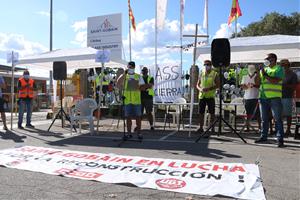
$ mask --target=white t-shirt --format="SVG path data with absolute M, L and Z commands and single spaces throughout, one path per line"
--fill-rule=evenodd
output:
M 259 89 L 255 87 L 253 87 L 251 88 L 245 89 L 244 99 L 258 99 L 259 95 Z M 255 84 L 255 79 L 257 75 L 256 73 L 252 78 L 251 78 L 248 73 L 246 76 L 245 74 L 242 78 L 241 84 L 245 84 L 246 85 L 250 83 Z

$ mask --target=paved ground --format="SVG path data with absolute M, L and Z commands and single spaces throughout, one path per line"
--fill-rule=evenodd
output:
M 161 127 L 157 128 L 154 132 L 148 131 L 148 123 L 144 122 L 144 139 L 143 143 L 127 142 L 120 147 L 113 140 L 121 137 L 123 128 L 122 123 L 117 128 L 117 120 L 100 120 L 100 132 L 92 136 L 87 133 L 87 130 L 83 130 L 81 134 L 71 134 L 70 128 L 61 128 L 61 120 L 57 120 L 49 133 L 47 130 L 52 120 L 46 120 L 46 114 L 43 112 L 33 114 L 33 123 L 37 129 L 30 129 L 20 130 L 14 127 L 13 131 L 0 131 L 0 149 L 10 148 L 15 146 L 26 145 L 40 146 L 61 149 L 65 149 L 91 152 L 112 153 L 125 155 L 168 158 L 188 160 L 252 163 L 259 162 L 259 166 L 267 199 L 281 200 L 296 200 L 300 199 L 300 156 L 299 152 L 300 148 L 300 140 L 295 140 L 291 138 L 286 139 L 286 148 L 277 148 L 272 139 L 270 144 L 257 145 L 252 142 L 259 136 L 253 133 L 241 133 L 248 143 L 244 144 L 236 135 L 229 133 L 225 133 L 218 137 L 214 135 L 209 139 L 201 139 L 199 143 L 194 142 L 198 135 L 193 133 L 189 139 L 187 131 L 176 132 L 175 126 L 165 131 Z M 0 167 L 0 199 L 117 199 L 211 199 L 220 200 L 229 198 L 221 197 L 207 197 L 196 195 L 184 194 L 148 189 L 143 189 L 124 184 L 110 184 L 56 176 L 39 173 Z

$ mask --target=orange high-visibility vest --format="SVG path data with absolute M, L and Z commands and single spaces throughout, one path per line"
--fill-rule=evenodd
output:
M 21 84 L 21 89 L 19 91 L 19 98 L 33 98 L 34 96 L 34 91 L 33 89 L 34 81 L 33 79 L 29 79 L 28 82 L 22 77 L 23 78 L 19 78 L 19 80 Z M 29 87 L 26 87 L 27 84 L 29 84 Z

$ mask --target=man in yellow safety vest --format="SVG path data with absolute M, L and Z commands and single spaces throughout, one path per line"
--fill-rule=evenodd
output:
M 208 106 L 208 110 L 211 116 L 211 123 L 213 123 L 215 118 L 215 93 L 220 84 L 219 82 L 220 82 L 216 71 L 212 70 L 212 64 L 210 60 L 205 60 L 204 63 L 204 68 L 200 74 L 198 81 L 196 86 L 199 91 L 199 112 L 200 116 L 199 117 L 200 127 L 197 131 L 197 132 L 203 132 L 204 118 L 205 111 L 206 105 Z
M 139 74 L 135 73 L 135 62 L 131 61 L 130 61 L 127 66 L 128 68 L 125 72 L 125 73 L 120 76 L 117 81 L 117 82 L 116 86 L 123 90 L 124 106 L 124 115 L 126 119 L 127 131 L 127 132 L 124 136 L 124 140 L 130 139 L 132 137 L 131 132 L 132 123 L 132 119 L 136 119 L 136 126 L 135 130 L 137 133 L 139 141 L 143 139 L 143 136 L 140 131 L 141 129 L 141 90 L 145 90 L 145 84 L 143 79 Z
M 267 142 L 268 133 L 269 125 L 269 113 L 271 109 L 273 117 L 275 120 L 275 126 L 277 131 L 277 135 L 278 147 L 284 147 L 284 143 L 283 138 L 284 133 L 282 119 L 282 105 L 281 101 L 282 95 L 282 81 L 284 77 L 284 71 L 281 66 L 276 64 L 277 60 L 276 54 L 270 52 L 267 56 L 264 62 L 264 66 L 261 70 L 260 75 L 261 82 L 259 91 L 260 99 L 260 110 L 262 122 L 262 126 L 261 135 L 259 139 L 254 142 L 257 143 L 263 143 Z
M 145 109 L 148 120 L 150 124 L 150 130 L 154 130 L 153 121 L 153 116 L 152 114 L 153 106 L 154 88 L 153 90 L 154 83 L 154 79 L 152 76 L 148 75 L 148 69 L 147 67 L 143 67 L 142 72 L 142 77 L 145 83 L 145 90 L 143 91 L 141 91 L 141 107 L 142 115 Z

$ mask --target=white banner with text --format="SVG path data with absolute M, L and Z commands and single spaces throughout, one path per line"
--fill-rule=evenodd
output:
M 155 91 L 155 102 L 172 102 L 183 95 L 182 86 L 181 72 L 180 65 L 172 64 L 162 64 L 158 66 L 157 71 L 155 69 L 155 65 L 151 66 L 149 66 L 149 74 L 155 78 L 153 79 L 156 79 L 154 87 Z
M 259 172 L 258 166 L 254 164 L 230 163 L 224 163 L 208 161 L 198 161 L 154 158 L 109 154 L 93 153 L 29 146 L 0 150 L 0 165 L 6 167 L 63 176 L 109 183 L 130 183 L 142 188 L 149 188 L 184 193 L 213 196 L 220 195 L 242 199 L 265 199 L 265 197 Z

